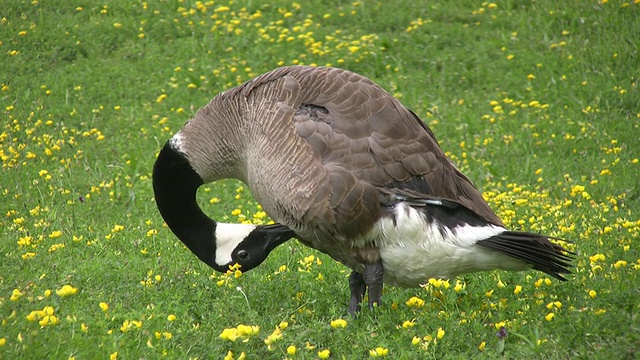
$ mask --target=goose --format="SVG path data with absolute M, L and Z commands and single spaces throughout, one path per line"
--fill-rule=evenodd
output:
M 152 178 L 156 203 L 167 226 L 197 257 L 217 271 L 226 271 L 237 263 L 244 272 L 261 264 L 272 250 L 292 238 L 331 257 L 353 270 L 349 276 L 350 298 L 347 312 L 356 317 L 367 292 L 369 308 L 381 304 L 383 284 L 402 287 L 417 287 L 433 278 L 451 278 L 461 274 L 498 269 L 512 271 L 536 269 L 562 281 L 570 271 L 573 253 L 541 234 L 508 230 L 471 182 L 445 155 L 430 128 L 414 113 L 369 79 L 350 71 L 331 67 L 285 66 L 271 71 L 216 96 L 165 143 L 155 162 Z M 196 202 L 196 192 L 199 186 L 225 178 L 239 179 L 249 187 L 255 199 L 275 223 L 271 225 L 231 224 L 218 222 L 204 214 Z

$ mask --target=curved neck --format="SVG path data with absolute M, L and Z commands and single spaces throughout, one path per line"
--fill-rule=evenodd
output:
M 198 187 L 203 184 L 203 180 L 193 169 L 185 156 L 175 148 L 171 141 L 168 141 L 161 150 L 153 169 L 153 182 L 154 194 L 159 211 L 170 229 L 199 259 L 215 269 L 221 271 L 215 261 L 215 252 L 216 248 L 215 241 L 216 221 L 205 215 L 197 204 L 196 195 Z

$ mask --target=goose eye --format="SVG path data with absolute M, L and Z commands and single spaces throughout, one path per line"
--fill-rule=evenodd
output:
M 240 250 L 239 252 L 238 250 L 237 256 L 239 260 L 245 260 L 247 259 L 249 255 L 247 251 L 245 250 Z

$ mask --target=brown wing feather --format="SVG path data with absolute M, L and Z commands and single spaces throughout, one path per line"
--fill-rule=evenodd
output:
M 343 167 L 360 181 L 379 187 L 413 188 L 417 178 L 427 183 L 430 191 L 422 194 L 426 198 L 446 199 L 458 203 L 472 211 L 487 222 L 502 225 L 501 221 L 490 208 L 468 178 L 461 173 L 449 160 L 439 146 L 431 130 L 412 112 L 381 88 L 368 79 L 354 73 L 340 69 L 292 67 L 288 75 L 294 77 L 300 84 L 304 105 L 326 109 L 321 118 L 298 111 L 294 117 L 298 134 L 308 140 L 309 146 L 322 156 L 323 164 L 331 163 Z

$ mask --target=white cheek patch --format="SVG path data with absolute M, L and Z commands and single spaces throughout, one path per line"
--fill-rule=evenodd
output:
M 217 223 L 215 234 L 216 247 L 215 260 L 216 264 L 223 266 L 230 263 L 232 260 L 231 255 L 238 246 L 256 227 L 255 225 L 247 224 L 239 224 Z

